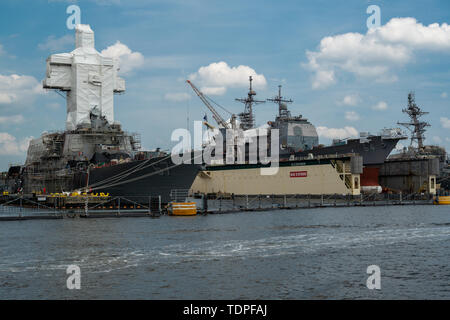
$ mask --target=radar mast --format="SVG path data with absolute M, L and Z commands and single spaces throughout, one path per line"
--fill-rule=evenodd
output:
M 268 101 L 278 104 L 279 108 L 279 117 L 287 119 L 291 117 L 290 111 L 288 109 L 286 104 L 288 103 L 292 103 L 294 101 L 290 99 L 289 100 L 283 99 L 283 97 L 281 95 L 281 84 L 280 86 L 279 84 L 278 89 L 279 87 L 278 96 L 275 97 L 267 100 Z
M 416 105 L 415 100 L 415 95 L 412 91 L 408 95 L 408 107 L 402 110 L 402 112 L 407 114 L 410 118 L 411 122 L 397 122 L 398 124 L 403 126 L 407 128 L 411 133 L 411 147 L 415 140 L 417 140 L 418 148 L 419 150 L 424 148 L 423 142 L 425 139 L 424 133 L 426 132 L 426 127 L 430 126 L 430 124 L 424 121 L 419 121 L 419 118 L 424 115 L 430 112 L 425 112 L 421 110 L 419 106 Z
M 242 129 L 245 130 L 251 129 L 255 127 L 255 121 L 253 111 L 253 104 L 265 103 L 265 101 L 254 100 L 254 95 L 255 97 L 256 93 L 252 88 L 252 76 L 249 76 L 249 81 L 250 83 L 249 90 L 247 98 L 234 99 L 237 101 L 245 104 L 245 107 L 244 112 L 238 114 L 239 116 Z

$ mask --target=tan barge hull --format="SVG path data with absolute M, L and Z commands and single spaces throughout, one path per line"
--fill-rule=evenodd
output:
M 360 195 L 360 175 L 362 171 L 362 157 L 354 155 L 330 158 L 326 157 L 322 158 L 280 162 L 278 172 L 273 175 L 262 175 L 261 170 L 264 166 L 260 164 L 220 165 L 209 166 L 198 174 L 191 188 L 192 193 L 214 194 L 259 195 L 309 194 L 313 195 L 328 194 L 341 194 Z

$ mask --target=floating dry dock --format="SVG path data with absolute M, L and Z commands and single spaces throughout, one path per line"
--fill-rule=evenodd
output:
M 379 176 L 379 181 L 381 186 L 386 189 L 400 191 L 404 193 L 417 193 L 424 192 L 436 194 L 437 189 L 437 185 L 436 181 L 439 174 L 439 158 L 422 157 L 424 158 L 402 159 L 392 159 L 386 160 L 380 169 Z
M 279 168 L 272 174 L 266 174 L 261 170 L 268 169 L 270 165 L 251 164 L 211 165 L 197 175 L 191 188 L 192 193 L 234 195 L 270 195 L 303 194 L 322 195 L 339 194 L 360 195 L 360 175 L 362 171 L 362 157 L 354 154 L 333 156 L 320 156 L 313 159 L 307 158 L 301 158 L 296 160 L 279 162 Z

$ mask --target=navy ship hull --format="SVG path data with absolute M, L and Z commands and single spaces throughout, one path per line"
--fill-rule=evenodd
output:
M 295 157 L 306 157 L 310 154 L 316 155 L 337 155 L 351 153 L 357 153 L 363 157 L 363 165 L 378 165 L 382 164 L 396 146 L 399 140 L 404 139 L 404 137 L 390 138 L 384 138 L 381 136 L 372 136 L 367 139 L 367 142 L 361 142 L 360 139 L 349 139 L 345 144 L 337 145 L 333 145 L 321 148 L 317 147 L 310 150 L 295 153 Z
M 163 157 L 144 160 L 138 160 L 107 166 L 96 168 L 91 168 L 80 181 L 87 182 L 88 191 L 96 193 L 108 193 L 113 197 L 117 196 L 126 198 L 132 201 L 145 204 L 149 203 L 149 197 L 154 197 L 161 196 L 162 203 L 168 203 L 171 199 L 170 195 L 171 191 L 176 189 L 187 190 L 190 188 L 201 167 L 200 165 L 190 164 L 183 164 L 175 166 L 170 157 Z M 85 188 L 86 184 L 80 183 L 79 188 Z

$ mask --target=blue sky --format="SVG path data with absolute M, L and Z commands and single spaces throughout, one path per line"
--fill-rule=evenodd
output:
M 45 59 L 52 53 L 69 52 L 74 49 L 73 30 L 66 29 L 67 5 L 76 4 L 81 8 L 81 23 L 90 25 L 95 33 L 96 48 L 99 52 L 109 47 L 119 55 L 128 91 L 115 98 L 115 118 L 121 122 L 125 130 L 141 133 L 144 148 L 171 148 L 170 135 L 175 128 L 186 127 L 188 114 L 191 121 L 203 119 L 205 108 L 184 81 L 189 77 L 228 110 L 238 114 L 244 107 L 233 99 L 246 96 L 248 71 L 254 72 L 258 80 L 256 84 L 257 98 L 264 99 L 275 95 L 279 84 L 283 85 L 283 94 L 295 101 L 290 107 L 293 114 L 300 113 L 319 128 L 321 143 L 329 143 L 331 138 L 363 131 L 377 132 L 384 127 L 395 127 L 397 121 L 407 120 L 400 110 L 406 106 L 408 91 L 415 91 L 417 103 L 431 113 L 423 118 L 432 124 L 426 135 L 428 144 L 437 144 L 450 149 L 450 26 L 450 1 L 231 1 L 183 1 L 179 0 L 151 1 L 24 1 L 2 0 L 0 7 L 0 170 L 7 170 L 9 163 L 21 163 L 25 159 L 27 143 L 30 137 L 37 137 L 44 131 L 64 129 L 66 115 L 65 100 L 54 92 L 45 92 L 39 88 L 46 71 Z M 381 8 L 381 26 L 378 31 L 368 34 L 366 9 L 373 3 Z M 256 122 L 261 125 L 272 119 L 278 110 L 274 104 L 267 103 L 256 106 Z

